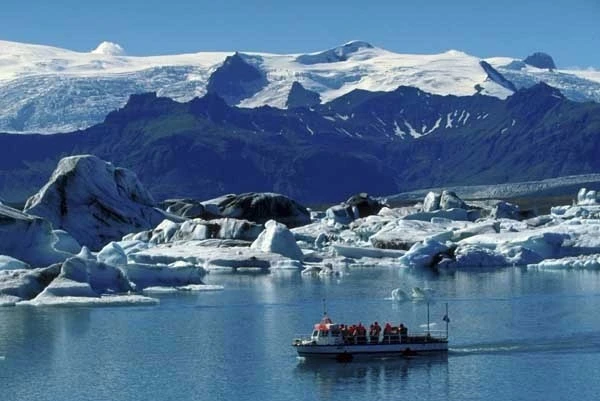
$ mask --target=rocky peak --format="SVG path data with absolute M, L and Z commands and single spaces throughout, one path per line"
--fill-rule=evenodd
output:
M 523 61 L 527 64 L 539 68 L 546 69 L 551 69 L 549 70 L 557 69 L 553 59 L 549 54 L 541 52 L 536 52 L 526 57 Z
M 374 46 L 364 41 L 351 41 L 331 49 L 316 53 L 300 55 L 296 59 L 296 61 L 302 64 L 308 65 L 324 63 L 331 63 L 347 61 L 349 57 L 356 53 L 365 49 L 374 49 Z
M 117 123 L 121 121 L 128 121 L 140 118 L 149 118 L 154 117 L 174 111 L 178 107 L 178 103 L 171 99 L 166 97 L 158 97 L 155 91 L 146 93 L 131 94 L 126 104 L 122 108 L 112 112 L 107 115 L 104 122 Z
M 234 105 L 258 92 L 265 86 L 267 82 L 262 71 L 253 65 L 247 62 L 246 57 L 240 53 L 237 52 L 231 56 L 228 56 L 220 67 L 217 68 L 211 75 L 208 81 L 207 88 L 207 93 L 214 93 L 220 96 L 230 105 Z
M 311 107 L 320 104 L 321 99 L 319 94 L 305 88 L 298 81 L 294 81 L 290 90 L 286 104 L 287 108 L 306 107 Z

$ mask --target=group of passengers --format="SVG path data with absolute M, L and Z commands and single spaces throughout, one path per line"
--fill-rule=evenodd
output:
M 402 322 L 399 326 L 392 326 L 388 321 L 382 330 L 382 328 L 376 320 L 375 322 L 369 326 L 368 337 L 366 328 L 360 322 L 356 325 L 350 325 L 340 324 L 340 330 L 346 344 L 365 344 L 367 343 L 376 344 L 381 341 L 385 343 L 398 342 L 407 338 L 408 331 Z M 380 336 L 383 330 L 383 337 Z

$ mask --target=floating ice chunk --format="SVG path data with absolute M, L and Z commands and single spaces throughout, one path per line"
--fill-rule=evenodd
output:
M 224 290 L 224 286 L 220 285 L 200 284 L 191 284 L 189 285 L 177 287 L 179 291 L 191 291 L 195 292 L 212 291 L 220 291 Z
M 581 188 L 578 193 L 577 198 L 577 205 L 594 205 L 598 204 L 598 196 L 596 191 L 592 190 L 589 191 L 585 188 Z
M 160 301 L 157 299 L 139 295 L 102 295 L 104 296 L 93 297 L 81 296 L 83 297 L 73 296 L 69 296 L 53 297 L 49 296 L 45 297 L 36 297 L 35 299 L 28 301 L 22 301 L 15 304 L 18 306 L 99 306 L 123 306 L 146 305 L 157 305 Z
M 449 251 L 449 247 L 434 240 L 426 239 L 425 241 L 413 245 L 407 253 L 399 259 L 400 263 L 406 267 L 422 268 L 427 267 L 434 267 L 436 256 Z
M 410 296 L 412 300 L 417 301 L 429 301 L 433 299 L 435 291 L 432 289 L 428 288 L 422 289 L 419 287 L 413 287 Z
M 294 236 L 284 224 L 278 223 L 274 220 L 270 220 L 265 223 L 265 229 L 251 245 L 251 249 L 258 249 L 264 252 L 276 253 L 290 258 L 296 260 L 303 260 L 303 254 L 295 240 Z
M 144 288 L 143 293 L 164 293 L 187 292 L 191 292 L 220 291 L 224 290 L 224 287 L 220 285 L 193 284 L 192 284 L 184 286 L 155 286 Z
M 318 274 L 321 270 L 322 269 L 321 266 L 315 265 L 308 265 L 306 268 L 301 271 L 301 274 L 304 275 L 318 275 Z
M 423 206 L 422 211 L 425 212 L 430 212 L 441 209 L 440 208 L 440 206 L 441 194 L 432 191 L 428 192 L 423 201 Z
M 328 263 L 326 263 L 318 274 L 321 277 L 326 277 L 337 276 L 341 275 L 341 272 L 334 269 L 332 265 Z
M 283 260 L 274 261 L 271 265 L 271 269 L 288 270 L 298 270 L 303 268 L 302 262 L 292 259 L 281 259 Z
M 509 264 L 504 256 L 494 250 L 476 245 L 467 245 L 461 245 L 457 247 L 454 254 L 455 258 L 454 262 L 449 264 L 453 267 L 458 268 L 494 267 L 499 267 L 506 266 Z
M 531 264 L 527 267 L 552 270 L 557 269 L 575 269 L 596 270 L 600 270 L 600 254 L 595 254 L 593 255 L 584 255 L 573 257 L 568 257 L 560 259 L 548 259 L 536 264 Z
M 137 289 L 156 286 L 181 286 L 191 284 L 202 284 L 202 278 L 205 274 L 205 270 L 201 267 L 190 263 L 174 263 L 170 265 L 145 264 L 137 263 L 130 263 L 121 267 L 129 279 L 135 284 Z
M 401 289 L 397 288 L 391 291 L 391 299 L 395 301 L 405 301 L 410 299 L 409 295 Z

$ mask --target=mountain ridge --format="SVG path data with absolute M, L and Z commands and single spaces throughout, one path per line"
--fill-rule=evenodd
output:
M 207 199 L 224 194 L 263 191 L 282 193 L 306 203 L 336 201 L 358 192 L 385 195 L 421 188 L 451 185 L 472 185 L 534 180 L 568 175 L 600 172 L 600 104 L 571 102 L 546 84 L 537 84 L 504 100 L 484 95 L 469 96 L 433 95 L 411 87 L 400 87 L 392 92 L 355 91 L 325 104 L 284 110 L 267 106 L 251 109 L 230 106 L 215 93 L 184 103 L 154 94 L 132 95 L 126 106 L 108 114 L 103 122 L 85 130 L 55 135 L 0 135 L 0 197 L 10 202 L 22 201 L 42 186 L 61 157 L 78 154 L 92 154 L 134 171 L 156 199 L 183 197 Z
M 91 52 L 77 52 L 46 46 L 0 41 L 0 131 L 19 133 L 53 133 L 85 128 L 102 121 L 108 112 L 123 106 L 130 94 L 151 92 L 183 102 L 205 94 L 211 80 L 229 57 L 237 55 L 264 78 L 250 82 L 223 86 L 227 89 L 218 93 L 231 104 L 251 108 L 267 105 L 284 109 L 294 82 L 319 95 L 323 104 L 357 89 L 375 92 L 395 90 L 399 86 L 412 86 L 433 94 L 465 96 L 479 93 L 504 98 L 513 93 L 513 88 L 522 89 L 543 81 L 561 90 L 570 99 L 579 101 L 600 100 L 600 75 L 586 70 L 539 69 L 512 58 L 495 58 L 483 59 L 453 50 L 434 55 L 402 54 L 382 49 L 365 42 L 355 41 L 319 52 L 302 54 L 276 54 L 255 52 L 204 52 L 178 55 L 138 57 L 123 55 L 124 50 L 115 44 L 106 44 Z M 237 79 L 234 74 L 224 74 L 224 83 Z M 481 65 L 482 60 L 496 72 L 491 74 Z M 307 64 L 301 62 L 305 56 L 312 60 Z

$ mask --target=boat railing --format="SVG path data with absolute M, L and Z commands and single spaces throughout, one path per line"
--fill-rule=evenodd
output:
M 420 342 L 441 341 L 447 341 L 448 337 L 447 335 L 447 331 L 443 330 L 428 330 L 430 331 L 414 332 L 410 332 L 407 337 L 413 342 Z
M 345 345 L 382 344 L 416 343 L 440 342 L 449 340 L 448 339 L 446 330 L 428 330 L 430 331 L 409 332 L 405 334 L 395 333 L 383 334 L 378 337 L 370 336 L 348 336 L 343 339 Z M 294 336 L 293 343 L 294 345 L 298 345 L 312 343 L 316 343 L 311 335 L 301 334 Z

